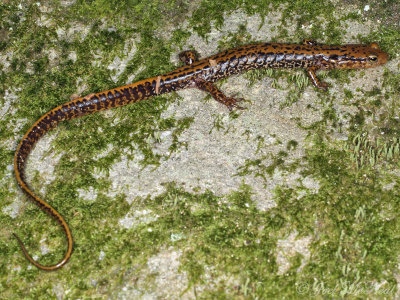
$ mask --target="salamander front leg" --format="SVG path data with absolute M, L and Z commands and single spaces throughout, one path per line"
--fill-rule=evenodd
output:
M 179 57 L 181 61 L 187 65 L 191 65 L 194 62 L 198 60 L 198 55 L 195 51 L 189 50 L 188 51 L 184 51 L 179 54 Z
M 317 45 L 317 42 L 313 40 L 309 39 L 305 39 L 301 42 L 305 45 Z
M 243 98 L 239 98 L 237 99 L 232 97 L 228 97 L 221 92 L 217 87 L 210 82 L 201 79 L 197 79 L 195 82 L 197 88 L 198 88 L 209 93 L 214 99 L 228 107 L 228 108 L 231 112 L 233 108 L 234 108 L 242 110 L 246 108 L 237 105 L 237 101 L 238 102 L 245 100 Z
M 321 89 L 325 91 L 328 89 L 329 85 L 330 84 L 321 81 L 317 78 L 316 73 L 316 72 L 318 69 L 314 67 L 309 67 L 311 68 L 307 68 L 307 70 L 306 70 L 308 75 L 311 80 L 311 81 L 316 88 Z

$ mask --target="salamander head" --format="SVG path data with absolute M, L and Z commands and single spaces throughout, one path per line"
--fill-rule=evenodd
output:
M 388 55 L 380 49 L 377 43 L 372 43 L 368 45 L 354 44 L 345 45 L 341 46 L 339 50 L 333 51 L 336 53 L 329 54 L 327 57 L 329 68 L 349 69 L 364 68 L 370 68 L 378 66 L 385 64 L 388 60 Z

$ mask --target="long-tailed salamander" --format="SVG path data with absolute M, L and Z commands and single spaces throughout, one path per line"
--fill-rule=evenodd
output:
M 78 98 L 58 106 L 45 114 L 33 124 L 23 137 L 17 148 L 14 159 L 14 164 L 16 179 L 21 188 L 37 206 L 58 221 L 65 233 L 67 241 L 67 250 L 62 260 L 53 265 L 46 266 L 39 263 L 30 256 L 20 238 L 14 234 L 18 241 L 26 258 L 33 264 L 40 269 L 49 271 L 59 269 L 70 259 L 73 248 L 73 241 L 70 228 L 60 213 L 49 204 L 34 193 L 27 184 L 24 175 L 25 163 L 29 154 L 36 143 L 46 132 L 55 127 L 60 122 L 93 113 L 141 101 L 153 96 L 159 95 L 185 88 L 197 88 L 207 92 L 215 99 L 226 106 L 229 110 L 233 108 L 242 109 L 237 103 L 242 100 L 224 95 L 213 83 L 228 76 L 252 69 L 269 68 L 301 68 L 305 69 L 313 85 L 319 89 L 326 90 L 329 86 L 317 78 L 316 70 L 369 68 L 378 66 L 386 63 L 389 56 L 379 48 L 378 44 L 372 43 L 368 45 L 354 44 L 334 46 L 328 45 L 320 45 L 310 40 L 304 40 L 302 44 L 267 43 L 251 44 L 224 51 L 204 59 L 199 60 L 195 52 L 187 50 L 179 55 L 185 65 L 165 74 L 143 80 L 124 86 Z

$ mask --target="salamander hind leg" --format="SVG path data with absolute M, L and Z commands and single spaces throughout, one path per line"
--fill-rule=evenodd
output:
M 224 95 L 217 87 L 210 82 L 201 79 L 197 79 L 199 80 L 196 80 L 196 87 L 200 89 L 209 93 L 214 99 L 223 104 L 231 111 L 234 108 L 242 110 L 245 109 L 245 108 L 238 105 L 237 102 L 243 101 L 245 99 L 241 98 L 238 98 L 238 99 Z
M 317 88 L 326 91 L 328 90 L 329 84 L 324 82 L 320 81 L 316 75 L 317 68 L 313 67 L 309 67 L 311 68 L 307 68 L 307 71 L 306 69 L 308 75 L 311 80 L 312 84 Z
M 198 60 L 198 55 L 196 52 L 191 50 L 186 50 L 188 51 L 181 52 L 179 55 L 180 60 L 187 65 L 191 65 L 194 62 Z

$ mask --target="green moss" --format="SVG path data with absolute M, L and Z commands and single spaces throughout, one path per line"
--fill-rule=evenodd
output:
M 383 167 L 383 162 L 387 163 L 390 162 L 394 163 L 396 165 L 399 159 L 400 153 L 400 140 L 396 137 L 390 138 L 387 136 L 375 138 L 369 137 L 367 133 L 362 133 L 364 134 L 359 134 L 351 138 L 348 143 L 344 144 L 343 148 L 348 152 L 353 163 L 357 168 L 372 167 L 377 166 L 381 168 Z
M 348 99 L 352 99 L 354 96 L 352 92 L 353 91 L 347 90 L 349 89 L 344 89 L 344 93 L 346 98 Z
M 234 48 L 242 45 L 249 44 L 251 41 L 251 35 L 247 32 L 246 28 L 246 24 L 240 24 L 238 29 L 236 32 L 232 33 L 228 33 L 222 40 L 218 41 L 218 48 L 222 51 L 230 48 Z
M 395 201 L 399 196 L 397 190 L 383 190 L 380 184 L 371 180 L 365 180 L 365 175 L 355 172 L 344 164 L 343 152 L 333 151 L 326 147 L 323 143 L 317 142 L 311 153 L 306 157 L 314 168 L 308 170 L 320 179 L 320 187 L 318 195 L 302 198 L 301 220 L 299 230 L 309 232 L 315 230 L 313 223 L 316 217 L 322 231 L 329 234 L 323 234 L 314 246 L 320 249 L 317 260 L 327 260 L 329 256 L 337 265 L 326 266 L 320 269 L 321 264 L 309 264 L 306 272 L 313 270 L 313 275 L 320 274 L 325 282 L 328 278 L 344 278 L 350 282 L 356 282 L 357 277 L 367 282 L 376 276 L 380 277 L 383 269 L 392 268 L 393 264 L 389 261 L 393 250 L 399 241 L 396 236 L 387 232 L 398 222 L 391 218 L 385 220 L 376 216 L 384 210 L 383 215 L 387 212 L 384 208 L 389 202 Z M 329 211 L 329 216 L 325 215 L 324 209 L 316 206 L 328 204 L 335 209 Z M 294 211 L 288 207 L 281 207 L 285 211 Z M 382 242 L 378 246 L 375 242 L 378 237 Z M 374 175 L 372 173 L 366 173 L 367 178 Z M 311 211 L 319 213 L 306 216 Z M 349 272 L 342 272 L 345 265 Z M 375 199 L 379 190 L 379 200 Z M 315 210 L 307 206 L 309 205 L 315 206 Z M 314 198 L 322 199 L 322 203 Z M 347 193 L 339 192 L 346 189 Z M 378 256 L 377 251 L 383 251 Z M 393 282 L 393 279 L 388 279 L 388 282 Z M 361 214 L 359 208 L 363 208 Z M 312 284 L 312 278 L 308 283 Z M 360 231 L 365 234 L 359 235 Z M 324 170 L 321 174 L 319 170 Z
M 288 142 L 287 145 L 287 150 L 292 150 L 293 148 L 293 150 L 297 148 L 298 144 L 298 142 L 294 140 L 292 140 Z
M 238 168 L 238 172 L 235 176 L 243 176 L 251 174 L 256 177 L 261 177 L 265 181 L 267 181 L 268 176 L 272 176 L 276 170 L 287 170 L 292 166 L 285 164 L 285 159 L 288 155 L 288 153 L 284 151 L 280 151 L 275 155 L 271 154 L 267 155 L 262 155 L 258 158 L 253 160 L 247 159 L 243 165 Z M 293 165 L 296 165 L 295 162 Z
M 10 168 L 16 143 L 36 119 L 78 92 L 85 94 L 123 85 L 133 77 L 136 81 L 174 69 L 170 61 L 194 31 L 205 38 L 212 28 L 221 28 L 225 18 L 239 9 L 249 15 L 256 14 L 266 22 L 271 22 L 265 17 L 271 12 L 281 13 L 281 19 L 274 24 L 273 39 L 282 42 L 299 42 L 304 38 L 313 38 L 319 42 L 338 43 L 352 35 L 351 29 L 342 30 L 344 21 L 364 21 L 358 13 L 352 12 L 337 17 L 341 7 L 331 1 L 199 1 L 193 4 L 182 1 L 78 1 L 67 7 L 53 3 L 24 2 L 4 1 L 0 5 L 0 47 L 2 58 L 10 51 L 14 54 L 2 62 L 9 68 L 0 66 L 0 96 L 12 91 L 17 99 L 1 99 L 1 105 L 11 105 L 0 121 L 0 236 L 0 252 L 6 259 L 0 259 L 0 294 L 6 298 L 54 298 L 57 292 L 69 298 L 116 298 L 126 284 L 143 294 L 154 291 L 157 274 L 148 273 L 147 260 L 164 249 L 176 249 L 181 252 L 180 271 L 187 275 L 187 290 L 195 290 L 200 299 L 265 299 L 320 295 L 312 287 L 338 288 L 330 297 L 364 298 L 377 296 L 377 292 L 359 296 L 351 293 L 351 284 L 361 283 L 366 287 L 375 282 L 384 282 L 390 296 L 394 293 L 398 266 L 400 181 L 393 171 L 398 169 L 400 124 L 398 119 L 400 84 L 399 75 L 389 70 L 385 71 L 382 88 L 368 91 L 345 89 L 342 95 L 352 103 L 343 104 L 340 97 L 318 92 L 320 120 L 302 127 L 308 138 L 300 144 L 293 139 L 283 145 L 276 136 L 279 152 L 273 153 L 267 148 L 263 136 L 254 136 L 250 128 L 243 133 L 254 146 L 254 154 L 239 166 L 235 175 L 250 183 L 253 177 L 261 177 L 266 185 L 278 171 L 289 176 L 296 174 L 295 184 L 278 182 L 273 190 L 276 206 L 264 212 L 257 207 L 251 185 L 243 185 L 222 196 L 196 187 L 193 192 L 174 183 L 166 184 L 164 192 L 156 197 L 138 198 L 129 205 L 123 192 L 110 197 L 109 169 L 125 155 L 130 160 L 138 153 L 143 154 L 142 166 L 157 165 L 164 159 L 188 146 L 178 138 L 191 125 L 194 117 L 164 116 L 165 108 L 177 98 L 176 94 L 154 98 L 149 101 L 63 123 L 52 133 L 55 137 L 49 152 L 61 155 L 54 171 L 55 178 L 50 184 L 37 172 L 30 179 L 33 188 L 64 215 L 73 232 L 75 247 L 71 261 L 61 270 L 51 273 L 41 272 L 27 263 L 10 233 L 16 231 L 40 262 L 50 264 L 62 258 L 65 245 L 64 236 L 57 223 L 20 197 Z M 274 78 L 273 87 L 278 89 L 277 78 L 288 81 L 288 105 L 302 98 L 305 88 L 310 85 L 304 73 L 278 70 L 251 71 L 245 75 L 251 85 L 265 76 Z M 356 37 L 363 42 L 377 41 L 393 60 L 399 53 L 399 30 L 385 19 L 385 25 L 377 27 L 370 35 Z M 281 275 L 277 259 L 279 242 L 294 233 L 311 239 L 307 247 L 310 257 L 303 253 L 285 254 L 290 267 Z M 248 24 L 242 24 L 236 31 L 226 33 L 217 45 L 221 50 L 250 42 L 253 38 L 247 31 Z M 347 105 L 356 111 L 349 116 L 348 141 L 335 141 L 341 105 Z M 115 82 L 108 67 L 116 57 L 125 58 L 131 44 L 137 47 L 123 72 Z M 119 220 L 143 210 L 150 211 L 151 221 L 138 220 L 130 229 L 120 226 Z M 336 71 L 325 72 L 338 86 L 348 82 L 350 76 L 361 71 Z M 168 155 L 154 151 L 163 131 L 170 131 L 172 137 Z M 396 1 L 372 2 L 378 7 L 375 19 L 388 14 Z M 215 114 L 210 129 L 231 132 L 219 115 Z M 80 190 L 95 191 L 94 200 L 79 198 Z M 304 156 L 293 159 L 290 153 L 301 145 Z M 310 289 L 302 296 L 297 288 L 305 283 Z M 84 26 L 88 32 L 71 32 L 73 26 Z M 17 219 L 10 217 L 14 205 L 19 206 Z M 50 49 L 57 54 L 55 60 L 48 56 Z M 305 178 L 313 180 L 313 188 L 309 188 Z M 243 117 L 232 112 L 229 120 Z M 47 246 L 52 250 L 46 254 L 41 253 Z M 99 170 L 105 173 L 99 178 L 95 175 Z M 71 59 L 70 53 L 75 53 L 77 60 Z M 366 3 L 357 1 L 360 8 Z
M 273 77 L 275 78 L 274 74 L 276 70 L 272 69 L 255 69 L 257 70 L 252 70 L 245 73 L 244 74 L 243 76 L 247 79 L 249 80 L 249 86 L 251 86 L 255 84 L 258 81 L 265 77 Z

